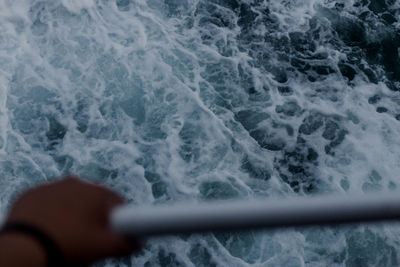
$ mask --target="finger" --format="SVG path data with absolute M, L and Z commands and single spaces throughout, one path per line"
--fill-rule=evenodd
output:
M 115 206 L 123 204 L 125 201 L 123 197 L 112 191 L 108 191 L 107 200 L 110 206 L 114 207 Z
M 115 207 L 124 203 L 124 201 L 122 197 L 115 193 L 107 189 L 101 188 L 99 188 L 97 192 L 98 201 L 96 202 L 95 206 L 97 216 L 96 217 L 100 219 L 101 224 L 107 227 L 108 228 L 109 227 L 110 219 L 110 215 L 112 211 Z
M 114 244 L 113 245 L 113 249 L 110 251 L 111 255 L 112 256 L 116 256 L 114 257 L 128 255 L 141 250 L 143 247 L 143 241 L 142 241 L 137 238 L 130 238 L 113 233 L 110 233 L 109 237 L 110 243 Z
M 98 237 L 98 241 L 96 242 L 97 246 L 96 247 L 96 251 L 98 251 L 102 257 L 117 257 L 126 256 L 138 251 L 143 247 L 141 242 L 137 239 L 129 239 L 125 237 L 110 231 L 105 231 L 100 235 Z
M 70 184 L 79 183 L 85 183 L 80 179 L 78 178 L 80 177 L 73 175 L 69 175 L 63 178 L 63 179 L 58 182 L 62 183 L 66 183 Z

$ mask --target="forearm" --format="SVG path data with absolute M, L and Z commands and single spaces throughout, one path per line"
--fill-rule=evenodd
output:
M 47 265 L 45 253 L 41 246 L 37 242 L 36 240 L 26 235 L 17 233 L 5 233 L 0 235 L 0 266 L 31 267 L 40 267 Z

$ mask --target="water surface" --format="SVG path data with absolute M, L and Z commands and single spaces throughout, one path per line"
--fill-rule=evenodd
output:
M 0 0 L 0 210 L 4 211 L 15 194 L 31 186 L 68 173 L 74 173 L 105 184 L 124 195 L 128 201 L 137 204 L 264 197 L 325 194 L 350 194 L 395 190 L 399 185 L 400 163 L 400 2 L 393 0 L 284 0 L 280 1 L 258 0 L 80 0 Z M 370 225 L 339 228 L 318 228 L 234 234 L 198 235 L 152 240 L 141 254 L 128 259 L 104 262 L 98 266 L 398 266 L 400 258 L 400 228 L 392 225 Z

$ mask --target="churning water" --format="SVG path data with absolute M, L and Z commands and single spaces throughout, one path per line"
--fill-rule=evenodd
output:
M 242 198 L 246 199 L 275 196 L 358 193 L 395 190 L 400 184 L 400 1 L 394 0 L 72 0 L 0 0 L 0 210 L 4 211 L 14 195 L 30 186 L 70 172 L 99 181 L 118 191 L 134 204 Z M 329 227 L 280 231 L 185 236 L 150 241 L 142 254 L 120 261 L 107 261 L 98 266 L 400 266 L 400 228 L 392 225 Z

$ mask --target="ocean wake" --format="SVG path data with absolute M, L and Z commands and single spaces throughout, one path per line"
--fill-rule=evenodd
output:
M 364 193 L 395 190 L 400 184 L 400 58 L 400 2 L 393 0 L 311 0 L 164 0 L 79 0 L 0 0 L 0 211 L 4 211 L 14 195 L 31 186 L 71 172 L 103 183 L 124 195 L 129 202 L 139 205 L 191 201 L 266 198 L 273 196 Z M 400 229 L 391 224 L 332 228 L 327 227 L 278 231 L 184 236 L 150 241 L 143 252 L 128 259 L 104 262 L 98 266 L 394 266 L 400 265 Z

